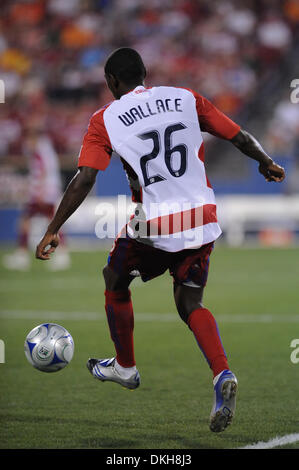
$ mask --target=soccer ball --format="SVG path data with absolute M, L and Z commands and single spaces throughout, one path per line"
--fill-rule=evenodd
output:
M 41 371 L 46 372 L 55 372 L 64 368 L 72 359 L 74 351 L 74 342 L 72 337 L 68 331 L 63 327 L 57 324 L 51 323 L 43 323 L 30 331 L 25 340 L 24 347 L 25 355 L 31 365 Z

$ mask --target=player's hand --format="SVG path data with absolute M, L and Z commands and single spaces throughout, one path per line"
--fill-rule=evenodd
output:
M 266 165 L 261 163 L 259 166 L 259 172 L 265 177 L 266 181 L 270 182 L 272 181 L 277 182 L 281 182 L 284 180 L 285 176 L 285 172 L 284 168 L 274 162 L 272 162 Z
M 38 245 L 36 249 L 36 255 L 35 255 L 37 259 L 45 260 L 49 260 L 51 255 L 55 250 L 59 244 L 59 237 L 57 233 L 53 233 L 47 232 L 46 233 Z

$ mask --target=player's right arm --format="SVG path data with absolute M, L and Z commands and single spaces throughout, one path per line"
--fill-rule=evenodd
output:
M 68 186 L 64 194 L 57 210 L 44 236 L 36 248 L 36 258 L 43 260 L 48 260 L 59 244 L 59 237 L 58 232 L 61 227 L 82 203 L 94 185 L 98 171 L 105 170 L 109 164 L 112 151 L 109 138 L 105 129 L 103 118 L 101 113 L 97 113 L 91 118 L 87 133 L 85 134 L 79 157 L 78 166 L 78 171 Z
M 218 109 L 207 99 L 195 92 L 193 92 L 196 102 L 196 107 L 201 130 L 208 132 L 213 135 L 230 141 L 238 149 L 247 156 L 255 160 L 259 163 L 259 172 L 265 177 L 266 181 L 271 181 L 280 182 L 284 180 L 285 176 L 285 172 L 283 168 L 277 164 L 269 157 L 255 137 L 254 137 L 248 132 L 244 130 L 227 116 Z
M 50 258 L 50 256 L 55 250 L 59 243 L 59 239 L 58 232 L 61 227 L 82 203 L 94 185 L 98 170 L 87 167 L 81 167 L 68 186 L 65 192 L 58 208 L 44 236 L 36 248 L 36 258 L 46 260 Z

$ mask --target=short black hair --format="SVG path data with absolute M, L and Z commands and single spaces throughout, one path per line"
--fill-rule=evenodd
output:
M 144 65 L 143 61 L 139 53 L 135 50 L 127 47 L 123 47 L 118 49 L 111 53 L 106 62 L 104 69 L 106 75 L 110 74 L 117 78 L 124 83 L 128 85 L 132 85 L 143 81 L 146 76 L 146 69 Z

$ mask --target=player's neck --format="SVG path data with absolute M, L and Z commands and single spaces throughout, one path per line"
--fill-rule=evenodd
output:
M 134 84 L 128 85 L 122 84 L 119 88 L 116 98 L 119 99 L 124 95 L 135 89 L 138 86 L 144 86 L 144 83 L 142 82 L 137 82 Z

